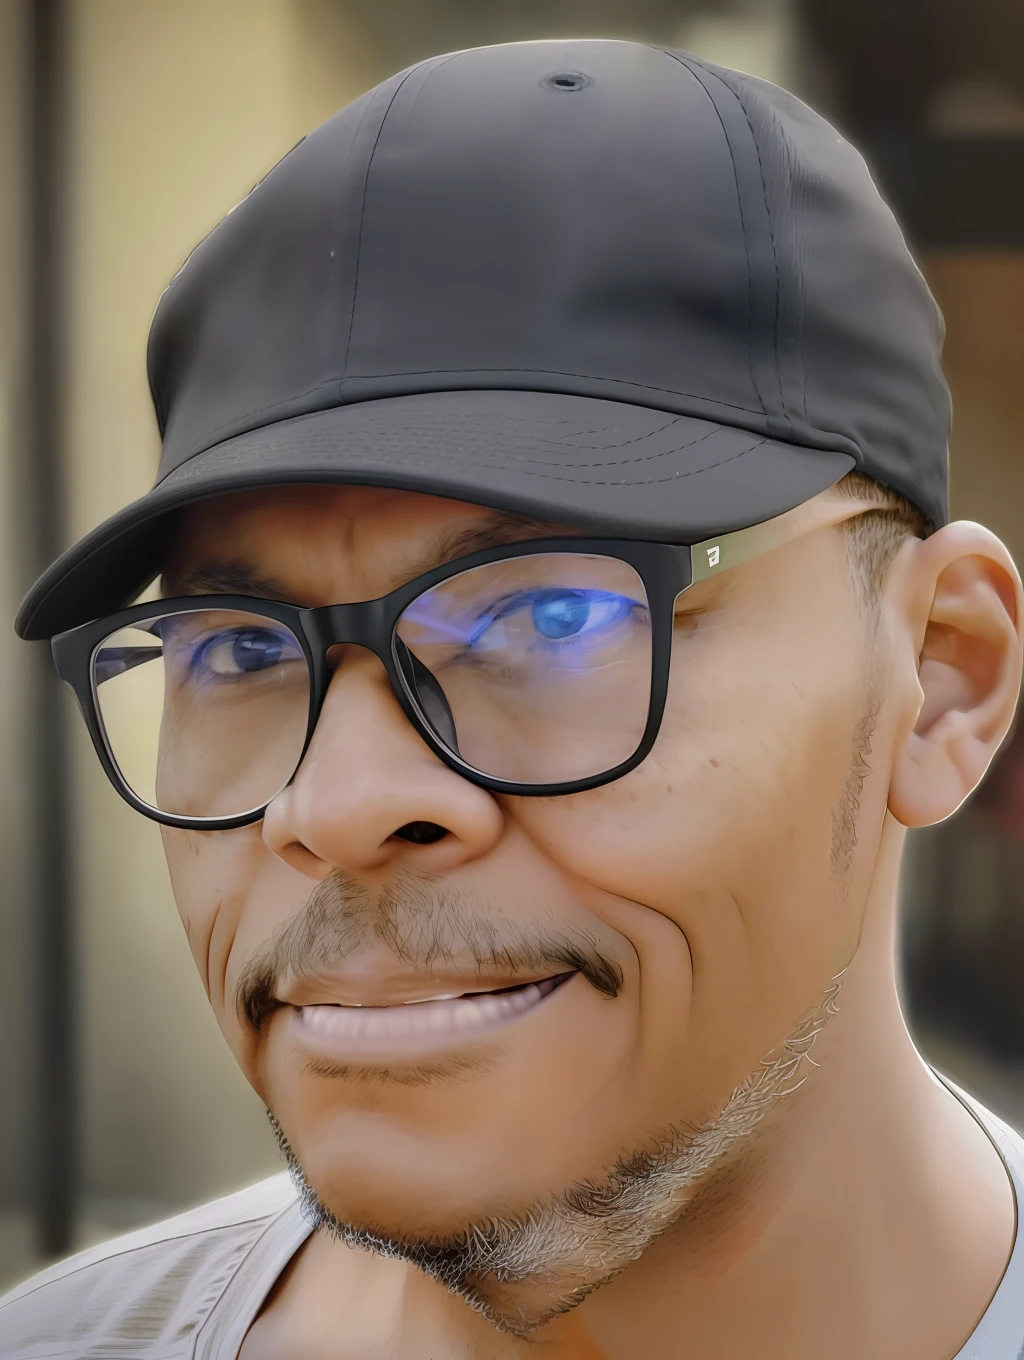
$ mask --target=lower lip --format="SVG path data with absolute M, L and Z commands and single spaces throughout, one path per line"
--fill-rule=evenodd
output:
M 506 991 L 463 996 L 454 999 L 384 1007 L 325 1005 L 292 1008 L 294 1029 L 302 1046 L 335 1061 L 349 1061 L 370 1056 L 403 1057 L 450 1049 L 481 1037 L 490 1037 L 541 1006 L 574 975 L 569 974 Z

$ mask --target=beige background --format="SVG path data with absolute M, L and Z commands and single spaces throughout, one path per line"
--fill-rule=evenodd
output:
M 19 712 L 27 676 L 27 650 L 16 643 L 10 625 L 21 588 L 14 569 L 19 544 L 16 528 L 18 491 L 16 459 L 24 378 L 21 345 L 23 309 L 21 293 L 24 254 L 22 248 L 22 202 L 17 188 L 23 182 L 21 104 L 23 93 L 18 56 L 21 35 L 19 10 L 5 0 L 0 5 L 0 618 L 0 901 L 0 1206 L 10 1204 L 18 1191 L 23 1148 L 20 1094 L 27 1084 L 25 1045 L 20 1040 L 26 1006 L 22 961 L 25 951 L 25 921 L 22 906 L 26 892 L 25 867 L 21 851 L 26 839 L 26 817 L 20 777 L 27 756 L 20 738 Z

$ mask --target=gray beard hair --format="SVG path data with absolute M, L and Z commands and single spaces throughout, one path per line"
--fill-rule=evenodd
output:
M 809 1053 L 817 1037 L 837 1013 L 842 973 L 832 979 L 823 999 L 781 1044 L 762 1059 L 757 1069 L 735 1089 L 721 1112 L 693 1132 L 671 1127 L 634 1152 L 623 1154 L 603 1180 L 586 1180 L 539 1201 L 521 1213 L 491 1218 L 451 1237 L 434 1239 L 404 1239 L 343 1222 L 327 1208 L 307 1181 L 278 1121 L 270 1112 L 270 1121 L 300 1196 L 302 1212 L 311 1225 L 345 1244 L 415 1265 L 465 1301 L 501 1331 L 526 1340 L 542 1324 L 571 1309 L 638 1259 L 650 1244 L 684 1213 L 717 1165 L 749 1140 L 775 1104 L 798 1089 L 809 1076 L 803 1066 L 817 1067 Z M 529 1304 L 508 1286 L 533 1285 L 542 1290 L 544 1303 Z

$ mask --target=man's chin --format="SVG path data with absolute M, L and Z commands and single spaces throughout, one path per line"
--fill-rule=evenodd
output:
M 354 1201 L 337 1210 L 330 1207 L 305 1174 L 274 1115 L 269 1116 L 300 1198 L 303 1215 L 314 1229 L 342 1243 L 414 1266 L 463 1300 L 499 1330 L 524 1339 L 553 1318 L 572 1309 L 622 1267 L 621 1261 L 611 1269 L 592 1259 L 585 1268 L 579 1258 L 563 1262 L 553 1239 L 559 1236 L 545 1206 L 539 1205 L 516 1214 L 484 1213 L 456 1226 L 451 1219 L 452 1206 L 438 1206 L 438 1225 L 424 1217 L 425 1206 L 419 1204 L 416 1223 L 381 1219 L 379 1202 L 370 1217 L 360 1214 Z
M 350 1223 L 332 1213 L 304 1180 L 297 1180 L 305 1215 L 315 1228 L 345 1245 L 415 1266 L 486 1318 L 497 1330 L 528 1340 L 539 1327 L 574 1308 L 622 1268 L 622 1263 L 611 1269 L 592 1268 L 589 1279 L 559 1267 L 543 1267 L 529 1256 L 529 1215 L 513 1219 L 492 1218 L 453 1235 L 412 1236 L 377 1223 Z

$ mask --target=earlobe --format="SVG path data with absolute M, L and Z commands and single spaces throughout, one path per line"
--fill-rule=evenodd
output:
M 1021 627 L 1024 615 L 1020 578 L 1004 545 L 982 526 L 963 522 L 949 525 L 918 546 L 903 564 L 906 628 L 920 637 L 920 618 L 926 615 L 918 657 L 918 695 L 921 701 L 915 725 L 895 757 L 889 796 L 889 811 L 906 827 L 931 825 L 951 815 L 978 785 L 1011 725 L 1020 687 L 1022 655 Z

